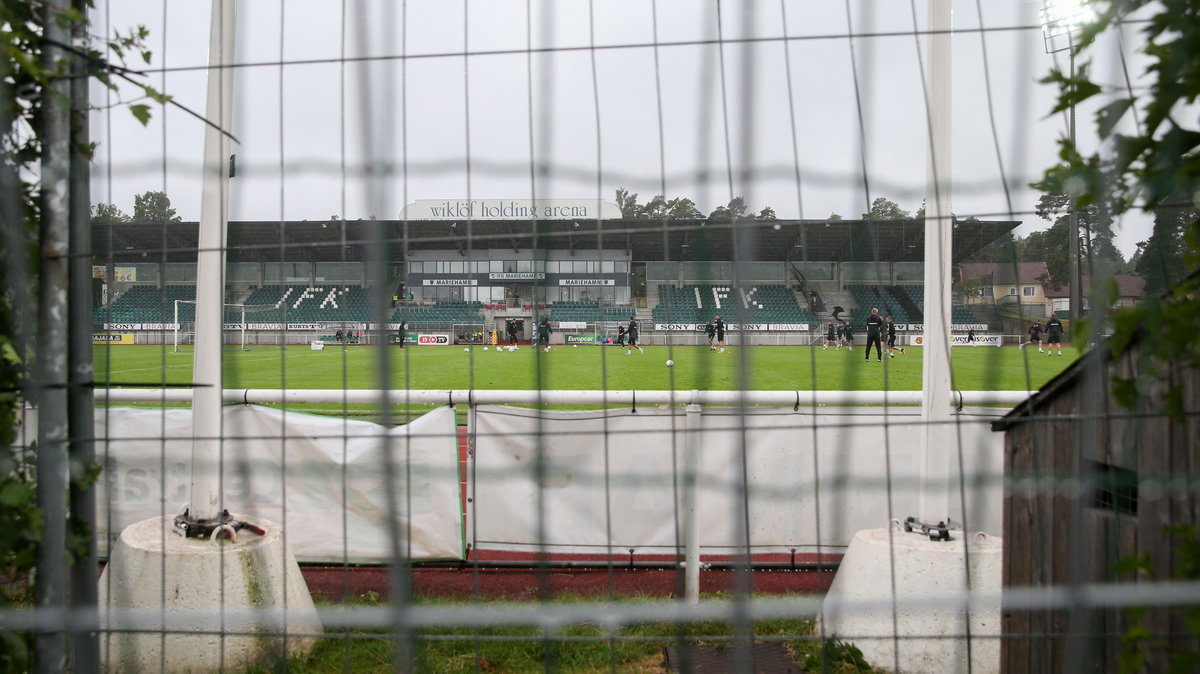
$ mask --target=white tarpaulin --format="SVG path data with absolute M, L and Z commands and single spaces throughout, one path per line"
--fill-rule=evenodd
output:
M 462 559 L 463 551 L 457 431 L 452 407 L 438 408 L 406 425 L 388 430 L 374 423 L 281 411 L 264 407 L 239 405 L 224 407 L 223 486 L 227 509 L 252 520 L 256 515 L 284 525 L 289 546 L 299 561 L 369 563 L 390 561 L 391 550 L 382 435 L 387 433 L 396 472 L 397 528 L 402 553 L 415 560 Z M 101 554 L 107 554 L 109 538 L 136 521 L 165 514 L 173 515 L 188 496 L 191 453 L 191 409 L 169 409 L 97 408 L 97 456 L 106 468 L 98 485 L 98 543 Z
M 675 504 L 682 498 L 686 419 L 683 410 L 652 409 L 566 412 L 478 406 L 472 420 L 476 443 L 470 480 L 474 501 L 468 508 L 468 536 L 478 549 L 538 550 L 540 530 L 547 550 L 559 552 L 671 552 L 680 544 L 684 523 Z M 742 532 L 748 520 L 750 546 L 757 552 L 811 551 L 847 546 L 857 530 L 886 527 L 889 519 L 902 519 L 917 512 L 920 478 L 918 461 L 919 409 L 839 409 L 749 409 L 744 417 L 731 408 L 708 407 L 702 415 L 699 497 L 701 544 L 707 555 L 734 551 L 747 540 Z M 1001 531 L 1002 436 L 990 432 L 988 422 L 999 414 L 991 410 L 967 410 L 958 416 L 963 465 L 967 522 L 970 531 Z M 951 499 L 955 521 L 964 520 L 956 485 Z

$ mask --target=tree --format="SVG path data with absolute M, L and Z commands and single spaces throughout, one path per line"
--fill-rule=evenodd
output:
M 1200 219 L 1200 213 L 1194 202 L 1185 194 L 1180 194 L 1169 202 L 1161 205 L 1156 209 L 1153 229 L 1150 238 L 1137 244 L 1137 251 L 1130 263 L 1134 272 L 1146 280 L 1145 291 L 1147 295 L 1160 296 L 1185 278 L 1188 268 L 1197 262 L 1193 238 L 1193 246 L 1188 245 L 1187 236 L 1190 229 L 1194 238 L 1196 224 Z
M 1050 271 L 1052 281 L 1056 288 L 1066 286 L 1070 280 L 1067 246 L 1069 240 L 1070 198 L 1067 194 L 1042 194 L 1034 211 L 1040 217 L 1053 223 L 1047 231 L 1031 233 L 1026 239 L 1023 253 L 1029 261 L 1045 261 Z M 1122 271 L 1126 263 L 1123 256 L 1112 242 L 1111 219 L 1105 210 L 1093 203 L 1076 209 L 1080 235 L 1081 274 L 1094 277 L 1107 276 Z
M 148 191 L 135 196 L 134 203 L 134 211 L 131 221 L 137 223 L 175 223 L 183 221 L 176 213 L 175 209 L 171 207 L 169 198 L 163 191 Z
M 775 211 L 770 207 L 764 207 L 755 217 L 756 220 L 763 221 L 773 221 L 777 219 Z
M 831 213 L 826 219 L 832 221 L 836 221 L 845 219 L 839 214 L 835 213 Z
M 912 219 L 910 214 L 899 207 L 895 202 L 883 197 L 878 197 L 873 202 L 870 209 L 867 213 L 862 214 L 862 219 L 879 221 Z
M 970 260 L 974 262 L 1016 263 L 1022 260 L 1034 260 L 1024 253 L 1025 239 L 1014 236 L 1011 231 L 1005 233 L 992 242 L 980 249 Z
M 708 220 L 714 222 L 733 222 L 737 220 L 745 219 L 747 208 L 743 197 L 738 196 L 731 199 L 728 204 L 715 208 L 708 216 Z
M 113 204 L 100 203 L 93 205 L 92 221 L 98 223 L 111 223 L 130 222 L 130 217 Z
M 640 209 L 638 205 L 638 197 L 637 193 L 630 194 L 625 188 L 617 188 L 615 194 L 616 202 L 622 214 L 622 218 L 631 219 L 639 217 L 640 213 Z
M 671 200 L 667 202 L 667 207 L 668 217 L 673 220 L 696 219 L 702 218 L 703 215 L 691 199 L 679 197 Z

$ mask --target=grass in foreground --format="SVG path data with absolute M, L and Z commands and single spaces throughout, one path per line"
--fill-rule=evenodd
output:
M 646 347 L 645 353 L 626 354 L 620 347 L 556 346 L 548 353 L 524 345 L 515 353 L 480 347 L 389 347 L 390 376 L 380 377 L 378 347 L 332 347 L 316 352 L 304 346 L 225 352 L 225 384 L 227 388 L 374 389 L 386 381 L 393 389 L 499 389 L 780 390 L 920 390 L 923 349 L 913 346 L 893 359 L 864 361 L 862 346 L 851 352 L 813 347 L 732 347 L 724 354 L 709 351 L 707 347 Z M 1067 367 L 1078 355 L 1069 347 L 1061 357 L 1013 347 L 958 347 L 953 350 L 953 387 L 959 390 L 1035 390 Z M 99 346 L 95 350 L 97 380 L 120 384 L 184 384 L 192 380 L 192 352 L 172 353 L 167 346 Z M 665 367 L 666 359 L 673 359 L 675 367 Z
M 708 645 L 720 649 L 731 648 L 733 631 L 727 622 L 706 622 L 683 625 L 663 624 L 634 624 L 614 632 L 595 624 L 569 624 L 549 635 L 534 627 L 474 628 L 442 628 L 419 631 L 412 640 L 412 671 L 446 673 L 486 671 L 499 673 L 552 671 L 575 672 L 662 672 L 664 647 L 688 644 Z M 321 640 L 310 654 L 287 661 L 288 672 L 389 672 L 407 669 L 406 663 L 397 663 L 395 644 L 387 633 L 358 631 L 332 635 Z M 755 640 L 781 642 L 794 659 L 808 671 L 849 672 L 875 672 L 855 647 L 843 643 L 816 639 L 814 622 L 803 619 L 762 620 L 754 625 Z

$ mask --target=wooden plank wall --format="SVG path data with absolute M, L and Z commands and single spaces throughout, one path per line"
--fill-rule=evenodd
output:
M 1130 575 L 1118 576 L 1113 567 L 1120 560 L 1149 552 L 1156 578 L 1177 578 L 1176 541 L 1164 531 L 1168 525 L 1200 523 L 1200 372 L 1171 370 L 1169 376 L 1153 379 L 1133 411 L 1119 407 L 1110 394 L 1109 376 L 1135 377 L 1146 372 L 1136 349 L 1111 363 L 1094 357 L 1097 367 L 1085 368 L 1069 387 L 1043 402 L 1027 419 L 1005 431 L 1004 549 L 1003 584 L 1005 588 L 1069 587 L 1073 584 L 1131 582 L 1139 580 Z M 1007 672 L 1062 672 L 1074 664 L 1086 671 L 1117 671 L 1122 635 L 1131 627 L 1129 611 L 1118 608 L 1077 611 L 1029 610 L 1006 603 L 1002 613 L 1001 668 Z M 1136 472 L 1139 484 L 1136 516 L 1093 506 L 1088 462 L 1084 459 Z M 1171 651 L 1185 649 L 1200 652 L 1200 642 L 1188 635 L 1181 611 L 1152 607 L 1141 623 L 1161 638 L 1160 648 L 1151 649 L 1150 671 L 1164 671 Z M 1172 382 L 1183 385 L 1185 420 L 1171 419 L 1164 414 L 1163 394 Z M 1070 633 L 1081 637 L 1071 643 L 1067 638 Z

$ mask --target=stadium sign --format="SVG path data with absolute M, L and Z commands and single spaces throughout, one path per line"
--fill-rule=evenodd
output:
M 135 335 L 129 333 L 113 334 L 108 334 L 94 333 L 92 336 L 92 343 L 120 344 L 135 344 Z
M 466 219 L 481 220 L 493 219 L 497 220 L 610 219 L 620 219 L 623 215 L 616 204 L 596 199 L 427 199 L 410 203 L 401 211 L 400 220 L 462 220 Z
M 724 329 L 728 332 L 738 331 L 747 332 L 753 331 L 766 332 L 795 331 L 808 331 L 810 328 L 808 324 L 764 324 L 752 323 L 744 324 L 728 323 Z M 694 323 L 664 323 L 653 325 L 656 331 L 682 332 L 699 331 L 705 331 L 707 325 Z
M 107 323 L 102 327 L 106 331 L 119 331 L 142 330 L 143 328 L 142 324 L 134 323 Z
M 565 337 L 565 344 L 593 344 L 597 342 L 598 337 L 594 334 L 567 334 Z
M 988 324 L 980 323 L 960 323 L 951 325 L 951 330 L 964 332 L 969 331 L 985 331 L 989 328 Z M 910 323 L 906 324 L 896 323 L 895 326 L 897 330 L 901 331 L 918 332 L 923 331 L 924 327 L 923 323 Z
M 316 331 L 321 330 L 322 326 L 316 323 L 247 323 L 245 329 L 254 330 L 262 330 L 264 331 L 275 330 Z M 227 329 L 240 329 L 240 323 L 238 328 L 224 328 Z M 234 324 L 225 324 L 229 326 Z
M 570 330 L 581 330 L 587 328 L 587 323 L 582 321 L 557 321 L 555 322 L 551 322 L 551 326 L 557 329 Z
M 559 279 L 559 286 L 615 286 L 615 280 L 611 279 L 596 279 L 574 278 Z
M 447 345 L 451 342 L 449 334 L 419 334 L 417 335 L 407 335 L 411 339 L 415 337 L 415 342 L 410 341 L 407 343 L 415 343 L 419 345 Z
M 489 275 L 489 280 L 545 280 L 545 272 L 491 272 Z
M 448 278 L 444 279 L 424 279 L 422 283 L 426 286 L 473 286 L 477 285 L 477 279 L 455 278 Z
M 973 342 L 968 342 L 968 335 L 951 335 L 951 346 L 992 346 L 997 347 L 1001 346 L 1001 335 L 975 335 Z

